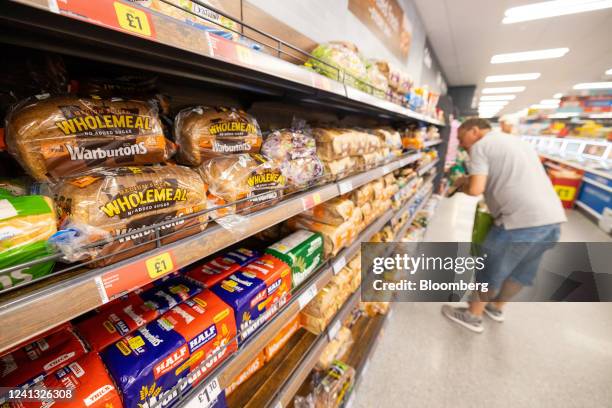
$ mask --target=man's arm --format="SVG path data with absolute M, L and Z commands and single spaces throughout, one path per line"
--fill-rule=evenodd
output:
M 468 183 L 464 187 L 464 193 L 474 196 L 478 196 L 484 193 L 487 179 L 487 175 L 474 174 L 476 175 L 470 175 Z

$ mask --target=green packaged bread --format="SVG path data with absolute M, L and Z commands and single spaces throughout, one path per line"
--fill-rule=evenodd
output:
M 297 287 L 302 282 L 322 263 L 323 257 L 323 238 L 321 233 L 304 230 L 299 230 L 272 245 L 266 249 L 266 253 L 270 254 L 285 262 L 292 268 L 293 287 Z
M 2 272 L 2 270 L 25 262 L 41 258 L 49 254 L 46 243 L 47 239 L 57 231 L 55 209 L 52 201 L 49 197 L 35 195 L 14 197 L 7 195 L 0 195 L 0 290 L 4 290 L 22 282 L 29 281 L 48 274 L 53 266 L 53 262 L 46 262 L 10 272 Z

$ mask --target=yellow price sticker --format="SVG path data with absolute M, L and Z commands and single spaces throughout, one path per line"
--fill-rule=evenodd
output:
M 555 185 L 554 188 L 555 191 L 558 195 L 561 200 L 566 201 L 570 201 L 574 199 L 576 192 L 576 188 L 571 186 Z
M 168 252 L 166 252 L 146 260 L 145 263 L 148 274 L 150 278 L 154 279 L 164 275 L 172 271 L 174 267 L 173 263 L 172 258 Z
M 151 36 L 151 29 L 147 15 L 144 11 L 138 9 L 115 1 L 114 6 L 120 27 L 127 31 L 128 31 L 145 36 Z
M 129 345 L 132 350 L 135 350 L 145 345 L 145 343 L 142 337 L 140 336 L 136 336 L 131 338 L 128 340 Z
M 252 65 L 253 63 L 253 59 L 251 50 L 245 47 L 241 46 L 236 46 L 236 50 L 237 56 L 239 61 L 246 65 Z

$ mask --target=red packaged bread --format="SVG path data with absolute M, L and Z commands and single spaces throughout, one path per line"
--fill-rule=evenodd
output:
M 230 275 L 238 271 L 241 267 L 246 265 L 260 256 L 259 252 L 245 248 L 237 248 L 213 259 L 204 263 L 192 265 L 186 269 L 186 275 L 199 282 L 206 287 L 210 287 L 221 281 Z
M 13 401 L 8 405 L 13 408 L 48 408 L 52 407 L 71 408 L 121 408 L 122 406 L 119 394 L 113 382 L 109 376 L 99 356 L 95 353 L 88 353 L 76 361 L 57 371 L 35 386 L 35 390 L 39 388 L 54 389 L 64 389 L 72 391 L 72 397 L 68 399 L 57 399 L 50 401 Z
M 52 373 L 75 361 L 87 352 L 85 345 L 75 333 L 71 325 L 67 324 L 49 332 L 33 341 L 0 357 L 0 387 L 16 387 L 29 386 L 39 382 Z
M 244 367 L 242 371 L 233 379 L 229 386 L 227 386 L 225 390 L 226 396 L 231 394 L 232 392 L 256 373 L 260 369 L 264 366 L 265 362 L 264 356 L 262 352 L 259 352 L 256 356 L 248 365 Z

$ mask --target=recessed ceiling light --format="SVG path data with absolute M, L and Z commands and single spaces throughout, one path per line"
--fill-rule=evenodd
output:
M 561 93 L 555 93 L 553 96 L 553 98 L 558 99 L 562 98 L 563 96 L 563 94 Z
M 486 88 L 482 89 L 482 93 L 485 94 L 490 94 L 509 93 L 522 92 L 527 88 L 523 86 L 517 86 L 515 87 L 506 87 L 490 88 Z
M 516 98 L 516 95 L 484 95 L 480 97 L 480 101 L 507 101 L 512 100 Z
M 484 81 L 488 83 L 495 82 L 506 82 L 526 80 L 534 80 L 540 77 L 541 73 L 526 73 L 522 74 L 499 75 L 487 76 Z
M 552 105 L 556 106 L 559 105 L 560 101 L 559 99 L 544 99 L 540 101 L 540 104 L 548 105 Z
M 605 72 L 606 75 L 612 75 L 612 68 L 607 70 Z
M 507 63 L 523 61 L 537 60 L 559 58 L 565 55 L 569 50 L 569 48 L 555 48 L 551 49 L 537 50 L 530 51 L 510 53 L 494 55 L 490 61 L 492 64 Z
M 612 88 L 612 82 L 594 82 L 592 83 L 583 83 L 575 84 L 573 88 L 578 90 L 583 89 L 607 89 Z
M 534 104 L 530 106 L 530 108 L 535 109 L 556 109 L 557 107 L 556 105 L 542 104 Z
M 603 9 L 612 7 L 612 0 L 555 0 L 551 1 L 540 2 L 511 8 L 505 11 L 504 16 L 503 23 L 508 24 L 526 21 L 584 12 Z

